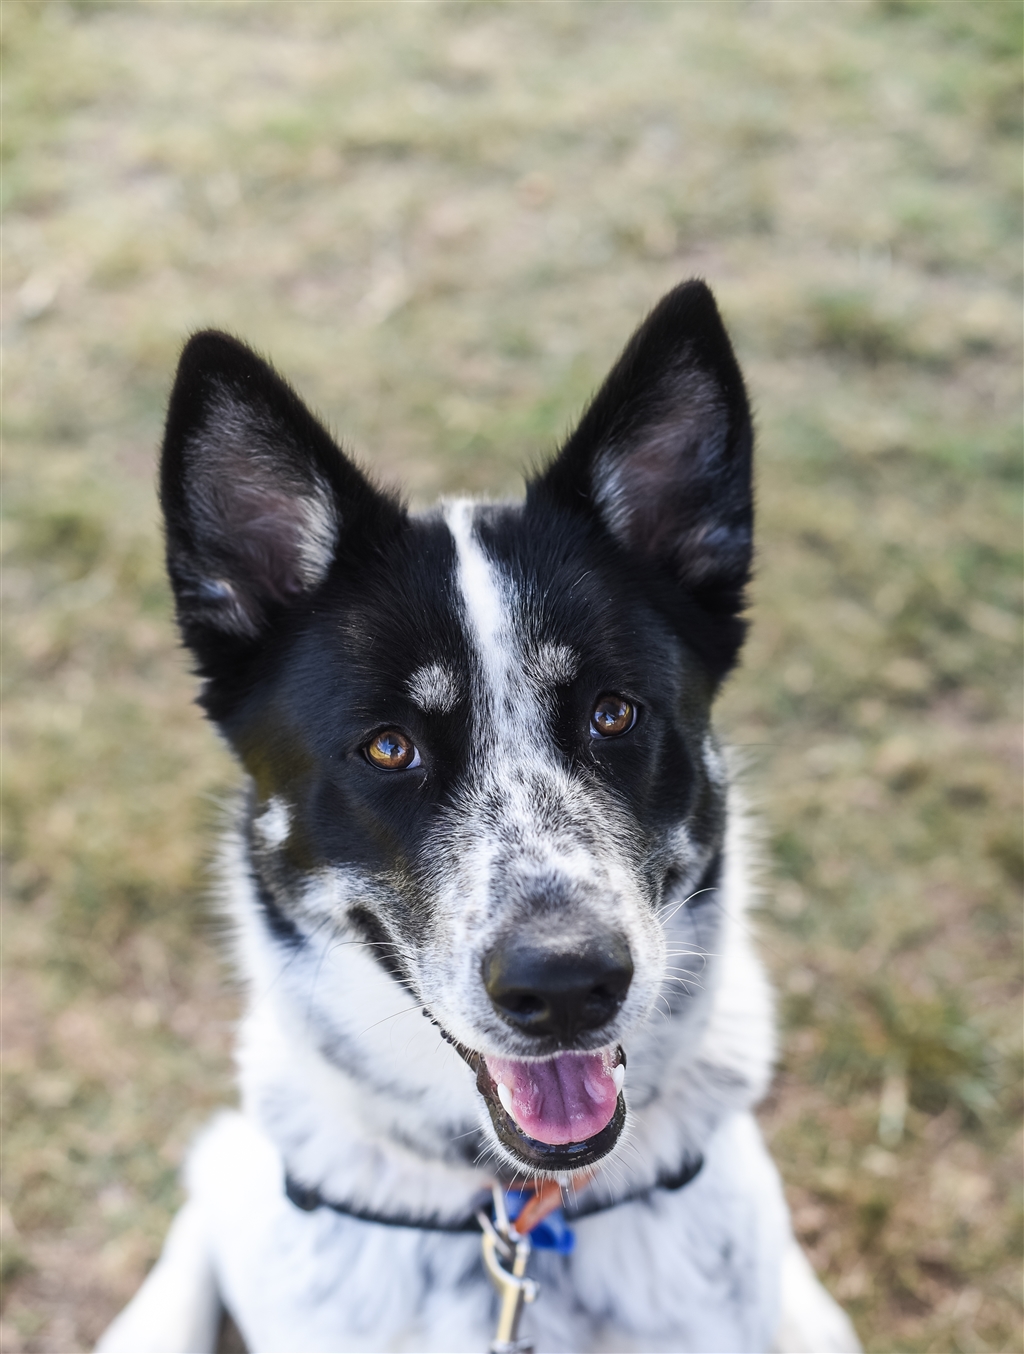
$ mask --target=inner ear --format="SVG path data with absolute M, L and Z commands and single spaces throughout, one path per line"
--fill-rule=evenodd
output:
M 612 432 L 594 458 L 591 485 L 594 503 L 611 534 L 630 551 L 667 564 L 680 582 L 694 590 L 739 567 L 749 555 L 750 535 L 742 504 L 727 501 L 736 494 L 728 452 L 729 414 L 720 386 L 707 372 L 693 365 L 686 347 L 679 354 L 677 369 L 664 372 L 643 408 Z M 726 520 L 734 518 L 731 531 Z
M 225 640 L 248 643 L 260 637 L 280 613 L 315 591 L 338 561 L 352 568 L 385 536 L 399 530 L 406 518 L 399 504 L 370 484 L 286 382 L 262 358 L 228 335 L 210 331 L 194 335 L 183 351 L 169 405 L 161 465 L 161 500 L 166 523 L 167 561 L 183 635 L 200 660 L 200 671 L 214 671 Z
M 205 601 L 208 619 L 226 629 L 255 635 L 268 605 L 289 604 L 324 580 L 333 559 L 339 539 L 340 511 L 330 485 L 296 443 L 295 434 L 264 407 L 240 404 L 229 386 L 213 390 L 203 423 L 183 447 L 184 473 L 187 479 L 194 566 L 200 566 L 192 580 L 200 594 L 195 601 Z

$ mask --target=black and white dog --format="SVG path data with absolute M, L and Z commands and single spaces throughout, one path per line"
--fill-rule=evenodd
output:
M 231 337 L 201 332 L 185 347 L 169 407 L 161 475 L 168 562 L 181 629 L 203 680 L 202 702 L 247 772 L 247 803 L 224 854 L 223 884 L 250 996 L 239 1051 L 243 1111 L 219 1118 L 195 1146 L 187 1171 L 188 1199 L 145 1286 L 101 1341 L 103 1351 L 212 1350 L 222 1304 L 253 1351 L 486 1350 L 498 1303 L 481 1261 L 478 1211 L 492 1190 L 562 1186 L 563 1217 L 547 1220 L 552 1249 L 534 1249 L 529 1272 L 542 1289 L 521 1330 L 538 1350 L 845 1351 L 859 1348 L 847 1318 L 818 1284 L 792 1236 L 780 1183 L 750 1111 L 767 1086 L 774 1050 L 770 995 L 742 921 L 749 890 L 742 820 L 710 721 L 711 702 L 739 654 L 752 552 L 751 421 L 740 371 L 709 289 L 693 281 L 669 293 L 640 327 L 563 449 L 516 503 L 450 502 L 419 516 L 370 484 L 271 367 Z

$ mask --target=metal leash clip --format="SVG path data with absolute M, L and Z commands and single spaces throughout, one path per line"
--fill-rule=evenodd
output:
M 482 1230 L 482 1251 L 484 1264 L 501 1298 L 496 1334 L 487 1354 L 534 1354 L 534 1346 L 531 1341 L 518 1338 L 518 1327 L 524 1305 L 535 1300 L 539 1291 L 537 1283 L 524 1276 L 531 1249 L 528 1235 L 520 1235 L 509 1221 L 503 1189 L 496 1184 L 493 1188 L 494 1222 L 482 1210 L 477 1214 Z

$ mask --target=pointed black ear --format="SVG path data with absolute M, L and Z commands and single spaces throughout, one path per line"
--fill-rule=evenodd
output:
M 689 281 L 669 293 L 639 327 L 559 456 L 531 487 L 531 494 L 550 494 L 564 507 L 593 515 L 622 547 L 672 578 L 703 611 L 723 620 L 739 616 L 752 562 L 751 420 L 742 377 L 712 294 L 703 281 Z
M 226 335 L 211 331 L 196 334 L 184 348 L 169 405 L 161 464 L 161 502 L 166 522 L 167 562 L 182 632 L 207 674 L 213 657 L 257 642 L 276 614 L 294 605 L 323 582 L 341 552 L 354 550 L 368 533 L 399 525 L 403 515 L 398 505 L 372 487 L 278 374 L 243 344 Z

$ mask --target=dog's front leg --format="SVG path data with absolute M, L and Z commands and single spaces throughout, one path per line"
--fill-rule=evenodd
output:
M 96 1347 L 97 1354 L 212 1354 L 216 1347 L 221 1309 L 211 1256 L 200 1210 L 196 1202 L 189 1202 L 176 1214 L 160 1257 L 136 1296 L 106 1330 Z
M 774 1347 L 776 1354 L 860 1354 L 861 1346 L 849 1318 L 819 1281 L 798 1242 L 791 1237 L 783 1258 L 781 1281 L 781 1320 Z

